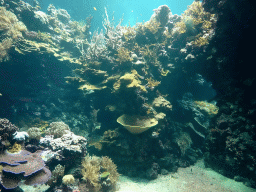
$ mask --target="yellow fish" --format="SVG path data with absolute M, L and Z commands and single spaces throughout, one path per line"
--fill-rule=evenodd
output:
M 96 7 L 93 7 L 94 10 L 97 11 Z

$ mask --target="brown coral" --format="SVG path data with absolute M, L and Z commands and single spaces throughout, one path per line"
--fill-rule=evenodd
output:
M 8 36 L 13 37 L 11 38 L 16 39 L 23 36 L 22 35 L 21 31 L 22 32 L 27 30 L 26 26 L 20 21 L 17 18 L 15 14 L 9 11 L 7 11 L 5 7 L 0 7 L 0 31 L 2 31 Z
M 87 183 L 87 187 L 92 191 L 98 192 L 99 191 L 104 191 L 106 190 L 111 191 L 115 189 L 117 181 L 118 181 L 119 175 L 117 171 L 117 167 L 116 166 L 110 158 L 106 157 L 98 158 L 100 157 L 92 156 L 86 156 L 82 163 L 82 172 L 83 178 L 86 182 Z M 107 185 L 105 184 L 108 183 Z

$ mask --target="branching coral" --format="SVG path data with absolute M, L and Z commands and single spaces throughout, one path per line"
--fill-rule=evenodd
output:
M 0 7 L 0 31 L 3 31 L 5 35 L 6 35 L 14 39 L 16 39 L 23 36 L 22 35 L 21 31 L 22 32 L 27 30 L 26 26 L 20 21 L 17 18 L 15 14 L 9 11 L 7 11 L 5 7 Z
M 157 80 L 152 79 L 152 77 L 145 79 L 148 81 L 147 86 L 151 88 L 158 86 L 161 82 L 159 81 L 155 81 Z
M 117 50 L 118 52 L 116 61 L 120 62 L 121 63 L 133 61 L 132 60 L 130 56 L 130 51 L 127 49 L 123 47 L 121 47 Z
M 88 188 L 92 191 L 98 192 L 99 191 L 111 191 L 115 189 L 117 181 L 118 181 L 119 175 L 117 171 L 117 167 L 116 166 L 110 158 L 106 157 L 98 158 L 100 157 L 92 156 L 86 156 L 82 163 L 82 172 L 83 178 L 87 183 Z
M 142 53 L 143 57 L 149 66 L 151 63 L 151 65 L 158 66 L 160 64 L 157 58 L 158 58 L 157 55 L 157 48 L 153 46 L 153 48 L 149 46 L 144 46 L 146 47 L 142 49 Z
M 99 158 L 98 158 L 95 156 L 86 156 L 84 160 L 82 162 L 82 171 L 83 179 L 87 182 L 88 186 L 89 186 L 95 191 L 99 191 L 101 187 L 100 183 L 99 182 L 99 174 L 100 169 Z

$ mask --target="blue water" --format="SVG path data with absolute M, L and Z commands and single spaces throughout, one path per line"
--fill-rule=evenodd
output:
M 148 21 L 154 12 L 153 10 L 164 4 L 168 5 L 172 13 L 180 15 L 186 10 L 188 5 L 192 4 L 193 0 L 104 0 L 106 1 L 98 0 L 38 0 L 41 6 L 43 11 L 46 11 L 49 4 L 53 4 L 57 8 L 66 9 L 71 16 L 72 19 L 77 21 L 82 20 L 91 15 L 93 16 L 92 25 L 92 31 L 98 28 L 102 28 L 103 15 L 106 13 L 104 7 L 106 7 L 108 11 L 108 14 L 111 18 L 114 11 L 115 22 L 117 23 L 121 19 L 123 14 L 123 25 L 127 25 L 130 23 L 131 26 L 135 25 L 137 21 L 138 22 Z M 27 0 L 28 2 L 33 0 Z

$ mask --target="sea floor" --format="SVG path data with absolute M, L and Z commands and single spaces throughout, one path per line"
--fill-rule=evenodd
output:
M 158 177 L 156 180 L 150 181 L 141 180 L 133 179 L 123 176 L 120 177 L 119 186 L 118 192 L 256 192 L 256 190 L 251 188 L 246 187 L 243 183 L 234 181 L 234 180 L 227 178 L 212 170 L 204 167 L 203 160 L 193 166 L 185 168 L 180 168 L 176 173 L 162 176 Z

